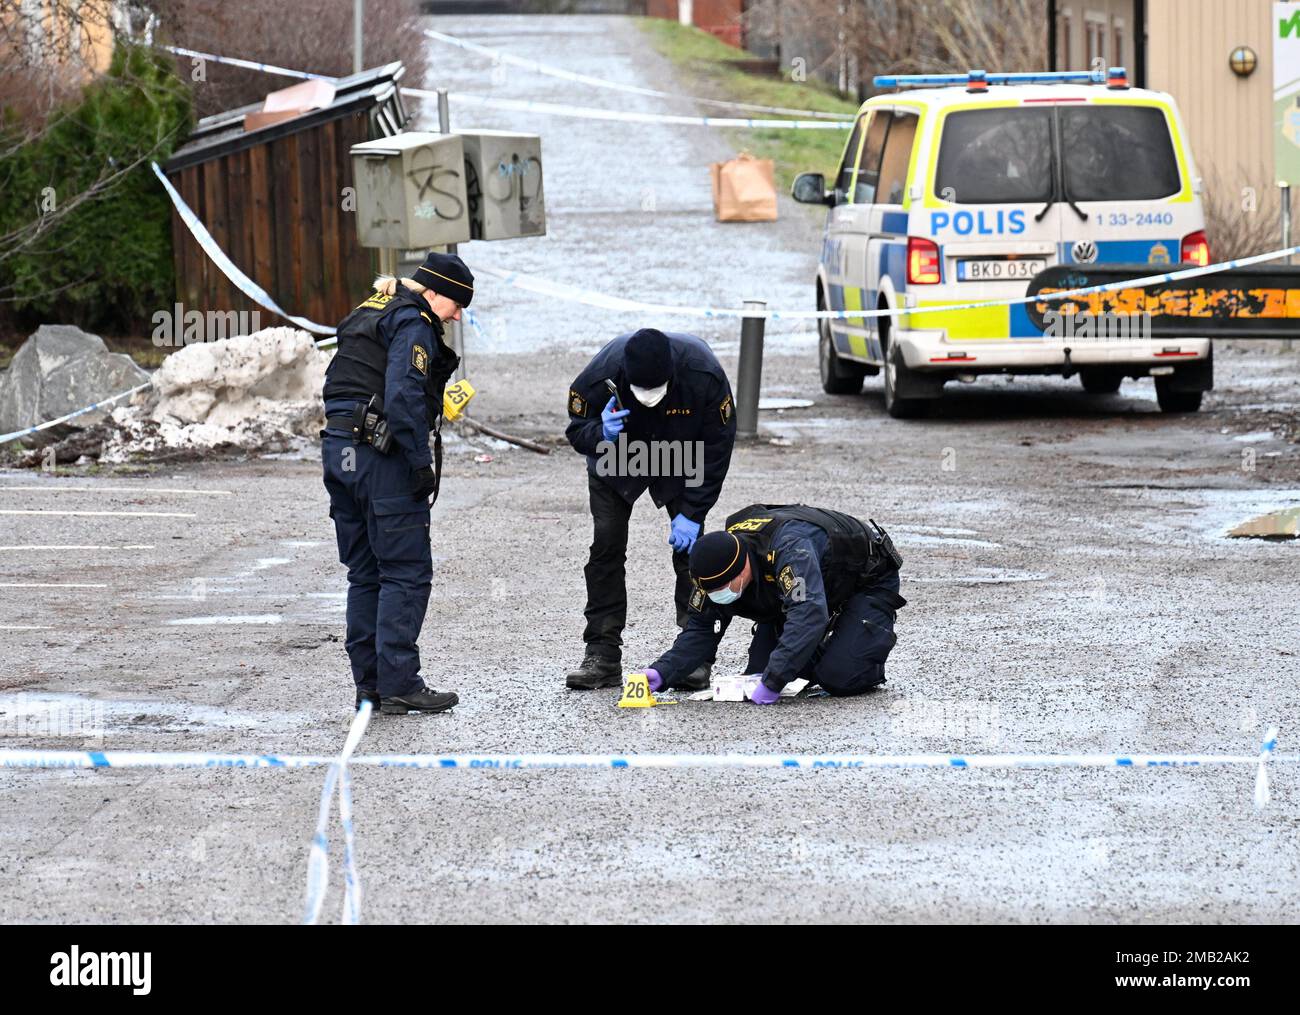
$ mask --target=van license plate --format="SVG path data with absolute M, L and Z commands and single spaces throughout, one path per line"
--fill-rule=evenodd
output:
M 957 276 L 959 281 L 1029 280 L 1047 268 L 1046 260 L 1021 260 L 989 259 L 991 260 L 958 260 L 957 265 Z

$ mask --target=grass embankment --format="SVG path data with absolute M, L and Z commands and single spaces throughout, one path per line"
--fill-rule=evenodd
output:
M 683 92 L 711 98 L 783 107 L 849 114 L 856 113 L 859 103 L 844 99 L 819 82 L 801 82 L 749 73 L 738 65 L 754 56 L 729 46 L 703 30 L 656 18 L 643 18 L 638 21 L 657 51 L 682 69 Z M 777 186 L 787 193 L 798 172 L 821 171 L 829 179 L 834 176 L 848 133 L 842 130 L 750 129 L 735 128 L 725 131 L 737 151 L 747 150 L 757 157 L 774 159 Z M 782 118 L 777 114 L 751 113 L 704 107 L 708 115 Z

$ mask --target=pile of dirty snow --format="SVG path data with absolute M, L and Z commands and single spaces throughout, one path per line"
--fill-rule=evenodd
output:
M 320 397 L 329 356 L 317 348 L 310 333 L 289 327 L 276 327 L 216 342 L 191 344 L 170 354 L 151 378 L 151 387 L 112 413 L 110 434 L 99 460 L 111 463 L 170 452 L 234 449 L 280 452 L 298 449 L 324 425 L 323 408 Z

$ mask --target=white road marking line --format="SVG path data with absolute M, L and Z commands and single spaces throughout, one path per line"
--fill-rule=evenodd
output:
M 0 588 L 26 589 L 41 588 L 67 588 L 90 589 L 101 589 L 108 588 L 109 584 L 71 583 L 0 583 Z
M 73 486 L 56 486 L 45 484 L 30 486 L 19 486 L 0 483 L 0 491 L 43 492 L 77 492 L 148 494 L 232 496 L 234 491 L 218 490 L 170 488 Z
M 141 517 L 196 518 L 196 514 L 188 513 L 113 511 L 66 511 L 60 510 L 10 509 L 0 511 L 0 515 L 48 515 L 71 516 L 108 516 Z
M 0 630 L 20 631 L 52 629 L 52 625 L 0 625 Z
M 278 615 L 230 615 L 226 616 L 204 616 L 174 619 L 166 622 L 166 626 L 221 625 L 234 625 L 247 624 L 258 625 L 281 624 L 282 618 Z
M 153 544 L 94 545 L 70 544 L 59 544 L 39 545 L 34 544 L 30 545 L 0 545 L 0 551 L 19 551 L 38 550 L 42 551 L 59 550 L 149 550 L 156 548 Z

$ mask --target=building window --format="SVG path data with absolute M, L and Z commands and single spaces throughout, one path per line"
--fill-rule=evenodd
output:
M 1125 24 L 1123 20 L 1116 18 L 1113 24 L 1113 48 L 1111 58 L 1115 65 L 1129 67 L 1125 51 Z
M 1058 60 L 1057 65 L 1058 69 L 1067 71 L 1072 69 L 1073 58 L 1072 33 L 1072 18 L 1068 12 L 1061 12 L 1059 16 L 1058 39 Z
M 1107 39 L 1108 33 L 1107 15 L 1093 12 L 1086 12 L 1085 19 L 1086 59 L 1089 70 L 1105 70 L 1107 59 Z

